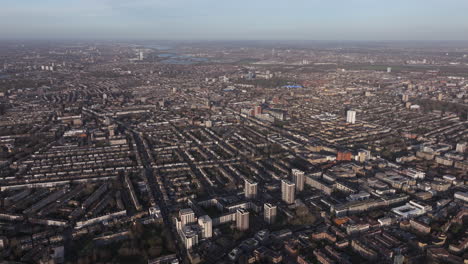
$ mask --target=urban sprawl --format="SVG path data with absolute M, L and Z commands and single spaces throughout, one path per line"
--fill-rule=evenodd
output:
M 247 42 L 160 43 L 1 42 L 0 49 L 0 261 L 7 263 L 301 263 L 468 263 L 468 226 L 468 48 L 449 46 L 343 43 L 279 44 Z

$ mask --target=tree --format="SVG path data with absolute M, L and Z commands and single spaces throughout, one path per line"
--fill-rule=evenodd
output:
M 289 223 L 293 225 L 309 225 L 313 224 L 316 220 L 316 216 L 310 212 L 308 208 L 305 206 L 300 206 L 296 209 L 295 214 L 296 212 L 296 217 L 290 220 Z
M 175 252 L 176 250 L 174 239 L 173 240 L 170 231 L 166 228 L 164 228 L 162 232 L 162 237 L 163 235 L 165 243 L 165 247 L 168 251 L 172 252 Z
M 160 246 L 153 246 L 148 249 L 148 253 L 151 258 L 159 257 L 161 255 L 162 251 L 163 248 Z
M 453 234 L 457 234 L 462 230 L 463 226 L 464 225 L 457 223 L 453 223 L 450 229 L 450 230 Z

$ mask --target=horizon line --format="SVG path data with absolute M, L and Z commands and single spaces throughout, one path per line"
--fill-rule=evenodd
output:
M 357 42 L 380 43 L 416 42 L 439 43 L 468 42 L 468 39 L 454 39 L 446 40 L 432 39 L 428 40 L 420 39 L 389 39 L 385 40 L 371 39 L 303 39 L 256 39 L 240 38 L 236 39 L 222 38 L 202 38 L 198 39 L 172 38 L 174 39 L 166 38 L 128 38 L 124 37 L 120 38 L 105 38 L 83 37 L 74 37 L 32 38 L 26 37 L 4 38 L 0 37 L 0 42 L 3 41 L 73 41 L 77 40 L 84 41 L 150 41 L 173 42 L 245 42 L 315 42 Z

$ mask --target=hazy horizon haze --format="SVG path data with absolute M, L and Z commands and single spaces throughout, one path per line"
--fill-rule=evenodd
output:
M 0 39 L 131 39 L 204 40 L 321 40 L 390 41 L 411 40 L 434 41 L 457 40 L 468 40 L 468 20 L 466 16 L 468 1 L 458 0 L 439 1 L 435 0 L 390 1 L 354 0 L 345 1 L 335 0 L 330 1 L 316 0 L 269 1 L 265 0 L 250 1 L 178 0 L 167 1 L 157 0 L 138 0 L 134 1 L 114 0 L 0 0 Z

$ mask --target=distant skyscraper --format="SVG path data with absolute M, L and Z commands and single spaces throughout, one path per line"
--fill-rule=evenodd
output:
M 305 173 L 303 171 L 296 169 L 292 169 L 293 182 L 295 183 L 296 189 L 298 191 L 302 191 L 304 188 L 305 177 Z
M 241 208 L 236 210 L 236 228 L 239 230 L 244 231 L 249 229 L 249 212 L 245 209 Z
M 347 117 L 346 122 L 349 123 L 354 124 L 356 121 L 356 111 L 350 110 L 348 110 L 347 113 Z
M 295 184 L 290 181 L 283 179 L 281 183 L 282 200 L 288 204 L 293 204 L 295 200 Z
M 141 50 L 139 53 L 139 59 L 141 62 L 144 58 L 144 54 Z
M 207 215 L 205 215 L 198 218 L 198 223 L 202 230 L 202 238 L 211 238 L 212 236 L 212 219 Z
M 270 224 L 272 224 L 275 222 L 277 214 L 277 206 L 275 206 L 269 203 L 265 203 L 264 206 L 264 221 Z
M 246 179 L 245 182 L 244 190 L 245 196 L 248 199 L 253 199 L 256 197 L 257 193 L 257 183 L 252 181 L 248 179 Z
M 390 67 L 387 68 L 387 73 L 391 73 L 392 72 L 392 68 Z

